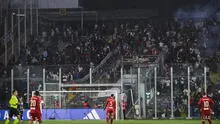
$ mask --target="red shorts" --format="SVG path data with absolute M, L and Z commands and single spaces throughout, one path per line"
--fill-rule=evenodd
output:
M 114 114 L 114 109 L 107 109 L 106 114 Z
M 204 111 L 206 110 L 202 111 L 201 112 L 201 116 L 202 120 L 208 119 L 211 118 L 211 111 L 209 110 Z
M 30 119 L 33 121 L 38 120 L 36 121 L 42 122 L 42 120 L 41 113 L 30 113 Z
M 106 119 L 109 119 L 109 116 L 113 116 L 114 118 L 115 113 L 114 109 L 107 109 L 106 112 Z

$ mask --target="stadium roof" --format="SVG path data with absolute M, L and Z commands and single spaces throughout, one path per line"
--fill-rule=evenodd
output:
M 156 8 L 164 8 L 168 9 L 171 8 L 175 8 L 183 5 L 201 3 L 209 2 L 211 0 L 79 0 L 80 6 L 84 7 L 83 8 L 96 10 L 99 9 L 139 9 Z

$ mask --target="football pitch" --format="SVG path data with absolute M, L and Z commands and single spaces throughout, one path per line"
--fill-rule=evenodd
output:
M 122 121 L 115 121 L 114 124 L 201 124 L 201 121 L 199 120 L 126 120 Z M 85 121 L 86 120 L 80 121 L 70 121 L 66 120 L 62 121 L 54 120 L 50 120 L 46 121 L 43 121 L 43 124 L 106 124 L 105 121 L 95 121 L 91 120 Z M 213 124 L 220 124 L 220 121 L 219 120 L 215 120 L 214 119 Z M 4 122 L 2 121 L 0 121 L 0 124 L 4 124 Z M 24 122 L 24 124 L 29 124 L 26 122 Z M 205 123 L 208 124 L 208 122 Z

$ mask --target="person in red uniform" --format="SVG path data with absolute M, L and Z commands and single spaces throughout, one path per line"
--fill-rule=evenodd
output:
M 202 99 L 201 97 L 198 103 L 200 110 L 202 122 L 202 124 L 205 124 L 205 120 L 208 119 L 209 123 L 210 124 L 212 124 L 211 116 L 212 112 L 212 108 L 214 107 L 214 101 L 205 94 L 206 95 L 203 95 Z
M 106 109 L 106 120 L 107 124 L 113 124 L 113 122 L 115 115 L 116 103 L 115 99 L 114 94 L 110 94 L 112 95 L 108 98 L 107 98 L 104 110 Z
M 42 116 L 41 109 L 41 99 L 39 91 L 35 91 L 34 96 L 31 97 L 30 104 L 30 117 L 29 124 L 33 124 L 33 121 L 37 121 L 40 123 L 38 124 L 42 124 L 42 119 L 41 114 Z
M 91 107 L 90 106 L 87 100 L 83 102 L 83 108 L 87 109 Z

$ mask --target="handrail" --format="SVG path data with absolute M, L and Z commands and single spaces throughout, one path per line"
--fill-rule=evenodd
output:
M 138 103 L 139 99 L 137 99 L 134 104 L 133 103 L 131 107 L 126 114 L 126 117 L 129 115 L 134 108 L 137 103 Z
M 98 66 L 96 66 L 92 72 L 92 73 L 96 73 L 102 66 L 103 68 L 103 65 L 107 62 L 105 61 L 109 60 L 109 58 L 113 56 L 113 55 L 119 51 L 119 47 L 118 47 L 113 51 L 109 52 L 106 57 L 102 60 Z M 89 79 L 89 74 L 87 74 L 87 75 L 80 79 L 74 81 L 79 82 L 83 82 Z

